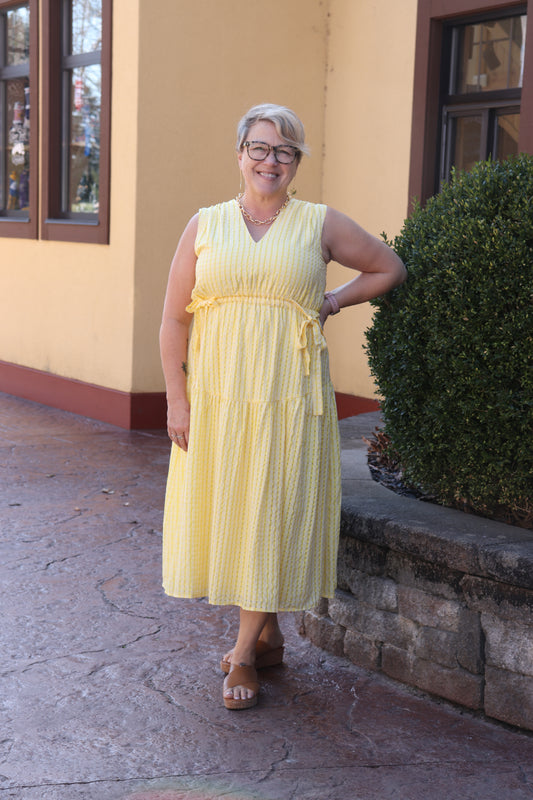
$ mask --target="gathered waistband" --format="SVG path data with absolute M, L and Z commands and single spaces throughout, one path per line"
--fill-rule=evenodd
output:
M 326 344 L 322 329 L 320 325 L 318 312 L 306 309 L 290 298 L 279 298 L 256 295 L 241 295 L 202 297 L 194 296 L 186 308 L 186 312 L 193 313 L 200 309 L 211 310 L 227 303 L 245 303 L 270 305 L 276 307 L 294 308 L 303 318 L 299 327 L 297 339 L 295 345 L 302 355 L 305 375 L 310 377 L 313 415 L 322 415 L 323 407 L 321 352 L 326 348 Z

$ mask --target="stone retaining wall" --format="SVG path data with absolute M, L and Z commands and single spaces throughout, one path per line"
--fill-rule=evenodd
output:
M 533 536 L 527 531 L 397 496 L 374 483 L 365 496 L 344 498 L 340 538 L 338 590 L 334 599 L 322 601 L 317 608 L 302 615 L 302 630 L 314 643 L 365 668 L 380 671 L 394 679 L 511 724 L 533 731 Z

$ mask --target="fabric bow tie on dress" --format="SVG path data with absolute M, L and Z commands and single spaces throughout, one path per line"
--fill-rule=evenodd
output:
M 303 354 L 305 375 L 310 377 L 313 415 L 323 415 L 322 369 L 320 353 L 327 347 L 318 316 L 310 316 L 300 307 L 301 312 L 306 316 L 300 327 L 298 343 L 298 348 Z

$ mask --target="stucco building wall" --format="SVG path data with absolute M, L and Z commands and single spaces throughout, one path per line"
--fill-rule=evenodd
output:
M 134 297 L 134 277 L 136 172 L 135 167 L 137 131 L 138 83 L 137 77 L 139 29 L 138 0 L 119 0 L 115 5 L 113 52 L 113 96 L 111 150 L 112 172 L 111 197 L 111 236 L 109 246 L 0 237 L 0 271 L 2 282 L 0 297 L 0 360 L 62 376 L 127 391 L 131 388 Z
M 305 160 L 295 182 L 299 197 L 320 201 L 321 185 L 325 89 L 324 82 L 327 40 L 326 3 L 315 0 L 275 0 L 266 7 L 261 3 L 243 5 L 239 0 L 194 3 L 158 0 L 159 15 L 154 15 L 151 2 L 141 2 L 139 70 L 139 100 L 135 261 L 135 313 L 133 391 L 155 391 L 164 389 L 159 359 L 157 335 L 169 266 L 181 231 L 198 208 L 231 198 L 239 192 L 239 173 L 235 148 L 237 121 L 253 104 L 273 101 L 294 108 L 305 122 L 314 157 Z
M 355 3 L 350 0 L 331 0 L 329 22 L 323 201 L 346 213 L 377 237 L 384 232 L 391 238 L 398 233 L 407 214 L 407 199 L 417 1 Z M 371 322 L 372 308 L 366 303 L 343 311 L 326 323 L 332 376 L 337 391 L 371 398 L 375 392 L 363 347 L 363 332 Z M 329 268 L 329 289 L 354 277 L 351 270 L 332 264 Z
M 109 245 L 0 238 L 0 268 L 4 290 L 0 295 L 0 361 L 127 396 L 165 391 L 158 349 L 158 331 L 169 265 L 180 234 L 190 216 L 201 206 L 232 197 L 240 190 L 235 150 L 235 129 L 238 119 L 253 103 L 278 102 L 294 108 L 304 121 L 313 156 L 304 159 L 294 183 L 299 198 L 326 202 L 348 213 L 373 233 L 397 233 L 406 213 L 416 2 L 329 0 L 274 0 L 270 3 L 203 0 L 113 0 L 110 237 Z M 371 312 L 368 304 L 330 319 L 327 329 L 334 383 L 337 391 L 372 398 L 374 393 L 362 347 Z M 352 276 L 351 272 L 332 264 L 328 283 L 332 288 Z M 77 411 L 77 406 L 62 405 L 63 384 L 58 383 L 44 400 Z M 4 378 L 9 373 L 0 369 L 0 389 L 17 393 Z M 39 399 L 39 373 L 32 373 L 30 383 L 36 387 L 32 399 Z

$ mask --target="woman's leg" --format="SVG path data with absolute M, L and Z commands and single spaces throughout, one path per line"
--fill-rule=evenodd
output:
M 280 647 L 284 644 L 284 638 L 279 623 L 277 613 L 269 613 L 265 624 L 260 634 L 259 639 L 269 645 L 272 649 Z
M 268 644 L 271 649 L 274 649 L 282 646 L 284 642 L 284 638 L 279 625 L 278 617 L 276 613 L 268 613 L 266 617 L 266 621 L 261 630 L 258 639 Z M 223 656 L 223 660 L 229 664 L 232 660 L 234 649 L 232 649 Z
M 254 666 L 255 661 L 255 650 L 257 642 L 264 630 L 271 635 L 281 635 L 276 615 L 258 611 L 248 611 L 240 608 L 240 621 L 237 641 L 231 655 L 231 666 L 248 665 Z M 255 693 L 250 689 L 238 685 L 228 689 L 224 688 L 224 697 L 238 700 L 252 698 Z M 272 617 L 276 619 L 268 619 Z

